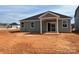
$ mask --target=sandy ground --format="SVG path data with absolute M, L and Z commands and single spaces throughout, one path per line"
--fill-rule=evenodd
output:
M 26 32 L 13 32 L 10 30 L 11 31 L 7 30 L 0 30 L 0 53 L 3 54 L 20 54 L 33 53 L 37 53 L 35 54 L 40 53 L 40 54 L 43 53 L 43 54 L 47 53 L 45 54 L 53 53 L 57 54 L 56 53 L 60 54 L 61 52 L 61 54 L 64 53 L 69 53 L 67 54 L 72 53 L 79 53 L 79 35 L 75 33 L 67 33 L 53 34 L 42 34 L 44 35 L 36 34 L 29 34 Z

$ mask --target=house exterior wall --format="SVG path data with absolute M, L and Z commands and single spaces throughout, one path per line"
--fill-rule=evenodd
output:
M 21 22 L 20 23 L 20 29 L 22 32 L 26 31 L 26 28 L 28 27 L 28 23 L 24 22 L 23 21 L 24 25 L 23 28 Z M 26 25 L 27 23 L 27 26 Z
M 31 23 L 32 21 L 27 21 L 29 22 L 24 22 L 24 27 L 21 27 L 20 30 L 26 32 L 40 32 L 40 22 L 38 21 L 33 21 L 34 24 L 34 28 L 31 28 Z
M 62 21 L 63 20 L 59 20 L 58 23 L 58 31 L 61 32 L 70 32 L 70 18 L 68 21 L 68 28 L 63 28 Z M 47 23 L 50 22 L 57 22 L 55 21 L 43 21 L 42 24 L 43 22 L 42 26 L 43 25 L 42 27 L 44 28 L 42 28 L 43 32 L 47 32 Z M 56 23 L 56 25 L 57 25 L 57 24 Z
M 34 23 L 34 28 L 30 28 L 32 27 L 30 25 L 32 21 L 27 21 L 29 22 L 24 22 L 24 27 L 21 27 L 20 30 L 26 32 L 40 32 L 40 21 L 33 21 Z M 70 32 L 70 18 L 68 21 L 68 28 L 63 28 L 62 25 L 63 27 L 62 23 L 62 20 L 58 20 L 58 31 L 61 32 Z M 54 21 L 48 20 L 43 20 L 42 23 L 42 28 L 43 34 L 45 31 L 46 33 L 48 28 L 47 25 L 48 27 L 47 23 L 50 22 L 56 22 L 56 19 L 55 21 L 53 20 Z M 65 18 L 65 20 L 66 20 L 66 19 Z
M 68 21 L 68 27 L 67 28 L 63 28 L 63 25 L 62 20 L 57 21 L 60 23 L 58 23 L 59 31 L 60 32 L 70 32 L 71 31 L 70 26 L 71 28 L 70 23 L 70 19 L 66 21 Z M 65 18 L 65 20 L 66 20 L 66 19 Z
M 31 22 L 29 22 L 29 28 L 31 32 L 40 32 L 40 22 L 38 21 L 34 21 L 34 28 L 31 28 L 30 25 Z

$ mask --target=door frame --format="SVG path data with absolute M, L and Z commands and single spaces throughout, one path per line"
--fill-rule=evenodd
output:
M 47 22 L 47 32 L 56 32 L 57 28 L 56 29 L 56 25 L 57 27 L 56 22 Z M 48 23 L 55 24 L 55 31 L 48 31 Z

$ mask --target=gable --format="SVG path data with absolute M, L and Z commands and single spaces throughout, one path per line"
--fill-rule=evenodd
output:
M 51 17 L 58 17 L 60 16 L 50 12 L 45 12 L 47 13 L 42 14 L 39 18 Z
M 48 13 L 43 16 L 44 17 L 57 17 L 55 15 Z

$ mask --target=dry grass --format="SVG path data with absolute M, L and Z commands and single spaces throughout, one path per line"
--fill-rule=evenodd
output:
M 34 34 L 30 34 L 23 32 L 18 32 L 20 31 L 14 32 L 5 30 L 1 30 L 0 33 L 0 53 L 7 54 L 5 53 L 14 54 L 19 54 L 23 53 L 21 54 L 30 53 L 45 53 L 43 54 L 47 53 L 45 54 L 52 53 L 56 53 L 54 54 L 59 53 L 79 53 L 79 36 L 77 32 L 77 34 L 73 33 L 60 33 L 59 35 L 55 35 L 53 34 L 49 35 L 43 34 L 44 35 L 37 34 L 39 35 Z

